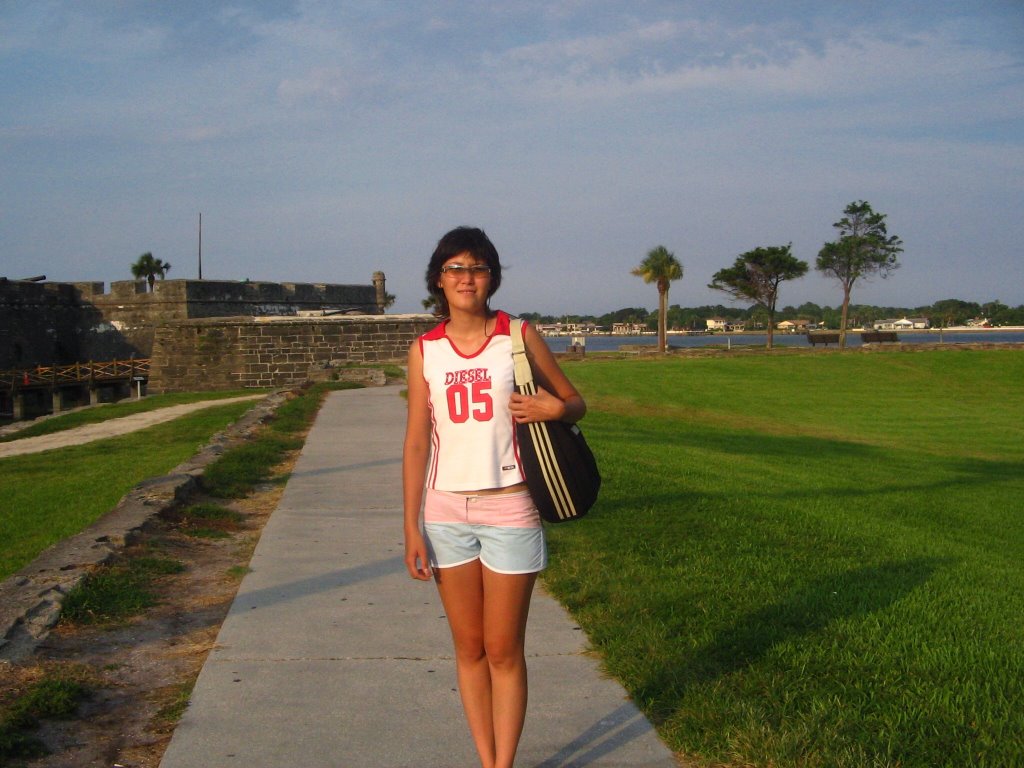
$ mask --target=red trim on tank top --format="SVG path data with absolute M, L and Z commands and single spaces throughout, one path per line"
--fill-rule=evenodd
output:
M 497 310 L 495 314 L 496 321 L 495 328 L 491 335 L 486 338 L 482 346 L 474 352 L 469 354 L 462 352 L 446 332 L 446 328 L 449 321 L 445 320 L 426 334 L 420 337 L 421 349 L 422 354 L 422 344 L 424 340 L 431 341 L 447 340 L 452 350 L 460 357 L 464 359 L 472 359 L 478 356 L 486 350 L 492 339 L 498 336 L 510 336 L 510 316 L 502 310 Z

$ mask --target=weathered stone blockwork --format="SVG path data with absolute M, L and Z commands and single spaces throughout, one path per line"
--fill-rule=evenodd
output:
M 102 282 L 57 283 L 0 280 L 0 369 L 41 365 L 55 365 L 150 356 L 155 328 L 169 321 L 211 317 L 298 315 L 305 312 L 339 312 L 382 313 L 385 296 L 384 274 L 374 273 L 373 284 L 353 285 L 250 282 L 206 280 L 157 280 L 151 293 L 143 281 L 114 281 L 106 293 Z
M 347 364 L 402 363 L 406 361 L 409 344 L 438 322 L 429 315 L 347 315 L 343 316 L 300 318 L 289 317 L 196 319 L 168 323 L 155 330 L 148 391 L 152 393 L 167 392 L 289 386 L 312 380 L 330 379 L 334 370 Z
M 85 359 L 80 356 L 90 329 L 99 322 L 99 311 L 81 305 L 74 284 L 38 283 L 0 280 L 0 370 L 39 364 L 70 363 Z

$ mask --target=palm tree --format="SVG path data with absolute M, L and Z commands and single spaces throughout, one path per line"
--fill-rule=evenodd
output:
M 154 287 L 156 275 L 162 280 L 171 267 L 171 263 L 166 263 L 159 259 L 154 259 L 152 253 L 148 252 L 141 255 L 136 262 L 131 265 L 131 269 L 133 276 L 137 279 L 146 278 L 150 292 Z
M 440 315 L 440 306 L 437 297 L 431 295 L 421 301 L 421 303 L 425 311 L 435 315 Z
M 639 266 L 632 270 L 632 274 L 643 278 L 645 283 L 656 283 L 659 295 L 658 340 L 659 352 L 666 352 L 667 314 L 669 285 L 671 281 L 682 279 L 683 275 L 683 268 L 679 261 L 663 246 L 659 245 L 648 252 L 646 257 Z

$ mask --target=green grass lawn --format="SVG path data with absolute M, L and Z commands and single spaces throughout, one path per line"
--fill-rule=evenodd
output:
M 127 435 L 39 453 L 0 459 L 0 578 L 10 575 L 57 541 L 79 532 L 115 506 L 120 498 L 140 481 L 164 474 L 188 458 L 258 401 L 250 401 L 212 406 L 189 415 Z M 301 438 L 295 436 L 311 423 L 327 390 L 355 388 L 362 385 L 342 382 L 315 385 L 279 406 L 267 428 L 257 437 L 222 454 L 206 468 L 202 481 L 207 492 L 222 497 L 242 496 L 256 483 L 264 481 L 286 452 L 302 446 Z M 211 393 L 184 393 L 152 398 L 157 404 L 168 405 L 210 399 Z M 112 418 L 126 414 L 117 407 L 94 409 L 94 413 Z M 254 394 L 250 391 L 220 395 Z
M 223 430 L 258 401 L 249 401 L 225 405 L 214 405 L 190 415 L 123 436 L 39 453 L 0 459 L 0 578 L 4 578 L 28 563 L 53 543 L 78 532 L 115 506 L 124 494 L 142 480 L 164 474 L 190 457 L 217 432 Z
M 545 582 L 576 616 L 606 664 L 655 723 L 670 747 L 710 766 L 1004 766 L 1024 764 L 1024 356 L 1017 351 L 934 350 L 911 353 L 699 357 L 646 361 L 585 361 L 564 366 L 591 406 L 583 425 L 606 478 L 600 501 L 588 519 L 549 529 L 552 560 Z

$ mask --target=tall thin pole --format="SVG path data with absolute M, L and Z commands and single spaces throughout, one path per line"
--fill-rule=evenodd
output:
M 202 280 L 202 215 L 200 211 L 199 216 L 198 248 L 198 279 Z

